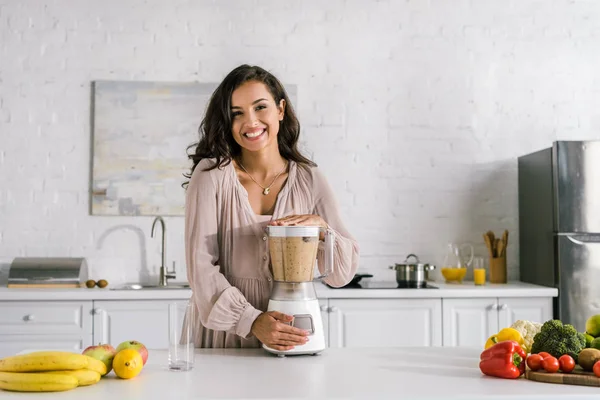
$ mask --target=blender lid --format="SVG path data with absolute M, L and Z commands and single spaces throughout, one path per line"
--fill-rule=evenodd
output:
M 270 237 L 319 237 L 321 228 L 318 226 L 267 226 L 267 232 Z

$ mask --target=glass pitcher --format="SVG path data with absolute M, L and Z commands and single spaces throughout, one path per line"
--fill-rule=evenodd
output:
M 325 238 L 325 262 L 323 275 L 316 277 L 320 279 L 326 277 L 332 272 L 333 264 L 333 237 L 326 229 L 316 226 L 268 226 L 267 230 L 269 238 L 269 249 L 274 280 L 278 282 L 312 282 L 314 274 L 314 270 L 319 244 L 319 236 L 323 231 Z
M 442 266 L 441 271 L 447 283 L 457 282 L 461 283 L 465 276 L 468 268 L 472 263 L 474 255 L 474 247 L 469 243 L 459 244 L 451 243 L 447 243 L 446 252 Z

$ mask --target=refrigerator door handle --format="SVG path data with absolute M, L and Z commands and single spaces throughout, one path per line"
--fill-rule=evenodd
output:
M 594 234 L 587 235 L 575 234 L 566 234 L 560 236 L 565 236 L 572 242 L 579 245 L 593 244 L 595 243 L 600 244 L 600 235 Z

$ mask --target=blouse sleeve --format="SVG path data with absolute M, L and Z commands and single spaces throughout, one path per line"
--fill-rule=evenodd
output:
M 346 228 L 341 218 L 337 201 L 329 184 L 324 176 L 315 167 L 313 178 L 315 201 L 315 209 L 313 213 L 322 217 L 329 226 L 329 233 L 333 234 L 334 244 L 334 259 L 333 272 L 327 277 L 322 280 L 333 287 L 340 287 L 345 285 L 352 279 L 358 268 L 359 258 L 359 247 L 357 242 Z M 324 244 L 320 242 L 317 256 L 318 266 L 321 273 L 324 272 L 325 251 Z
M 251 338 L 251 328 L 254 321 L 262 312 L 252 306 L 238 289 L 230 284 L 220 270 L 219 262 L 218 215 L 218 199 L 215 179 L 211 171 L 202 171 L 199 164 L 191 178 L 186 192 L 185 233 L 186 259 L 188 279 L 193 293 L 192 297 L 198 310 L 200 321 L 204 327 L 214 330 L 234 333 L 244 338 Z

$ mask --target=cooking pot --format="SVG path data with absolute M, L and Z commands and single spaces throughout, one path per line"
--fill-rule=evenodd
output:
M 389 268 L 396 270 L 396 280 L 400 288 L 401 287 L 419 288 L 426 286 L 426 283 L 429 279 L 429 272 L 435 269 L 435 265 L 425 264 L 420 262 L 417 256 L 413 254 L 409 254 L 406 258 L 404 264 L 395 264 Z M 415 258 L 415 262 L 409 264 L 409 259 Z

